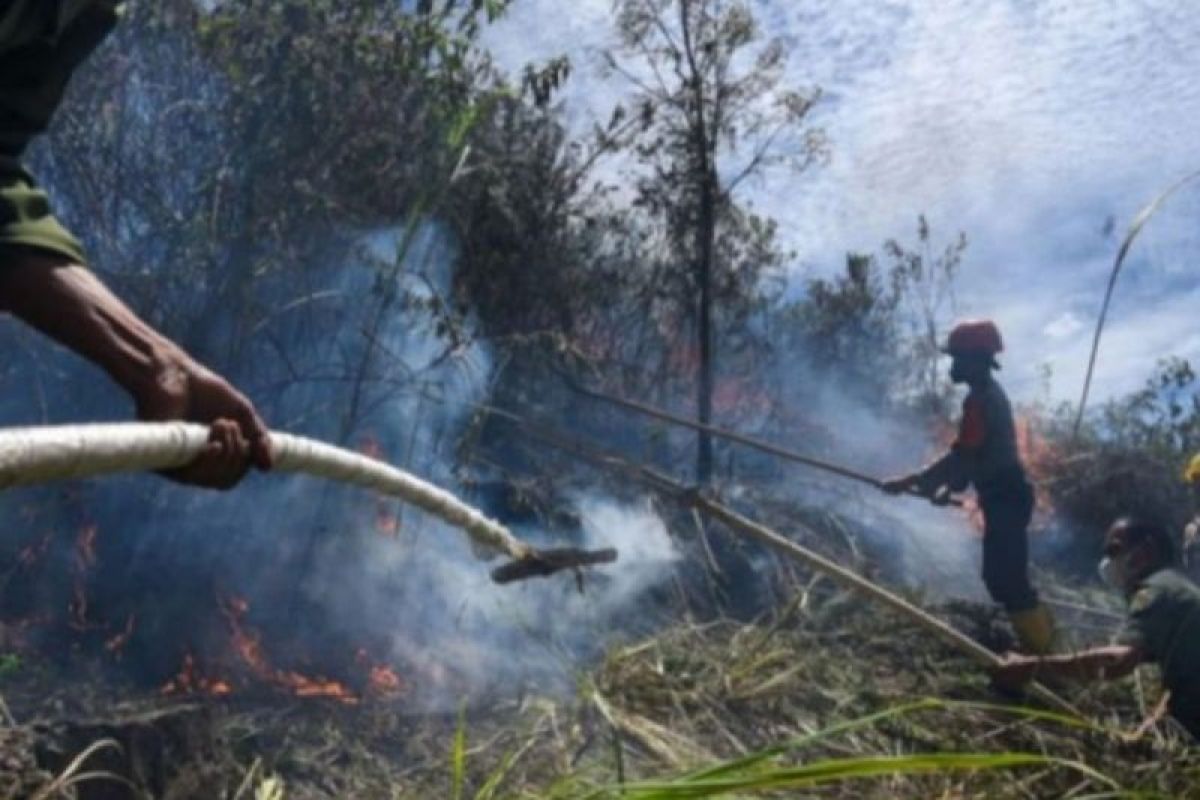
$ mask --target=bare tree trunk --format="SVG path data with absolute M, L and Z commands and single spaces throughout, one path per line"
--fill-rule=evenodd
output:
M 711 421 L 714 368 L 712 325 L 713 285 L 713 260 L 715 237 L 716 174 L 712 156 L 712 141 L 716 131 L 710 131 L 705 109 L 704 78 L 696 60 L 691 33 L 691 14 L 694 4 L 685 0 L 680 0 L 679 6 L 682 37 L 693 93 L 692 124 L 698 185 L 696 229 L 696 273 L 700 297 L 697 329 L 699 362 L 697 385 L 697 417 L 701 424 L 708 425 Z M 702 485 L 710 482 L 713 466 L 713 448 L 711 434 L 702 430 L 698 435 L 696 481 Z
M 697 409 L 699 422 L 705 426 L 711 423 L 714 380 L 714 361 L 712 327 L 713 298 L 712 286 L 713 249 L 715 233 L 714 195 L 709 165 L 705 162 L 706 173 L 701 186 L 700 209 L 697 232 L 699 261 L 698 265 L 700 297 L 698 332 L 699 344 L 699 364 Z M 697 469 L 697 481 L 701 484 L 708 483 L 712 475 L 713 457 L 712 437 L 707 431 L 701 431 L 698 440 Z

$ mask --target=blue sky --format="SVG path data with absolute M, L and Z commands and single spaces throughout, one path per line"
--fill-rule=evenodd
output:
M 857 0 L 761 0 L 752 4 L 762 25 L 789 43 L 791 76 L 798 86 L 820 85 L 825 97 L 812 119 L 826 130 L 833 150 L 829 164 L 798 177 L 775 175 L 743 196 L 779 220 L 798 256 L 793 273 L 797 279 L 838 269 L 847 250 L 876 251 L 887 237 L 913 240 L 917 213 L 926 213 L 936 237 L 946 241 L 960 229 L 971 240 L 957 293 L 961 315 L 991 315 L 1001 324 L 1009 345 L 1004 376 L 1016 399 L 1030 401 L 1040 394 L 1039 369 L 1051 367 L 1051 396 L 1062 400 L 1078 394 L 1091 333 L 1115 250 L 1135 213 L 1159 191 L 1200 166 L 1200 20 L 1196 4 L 1159 0 Z M 1180 355 L 1200 362 L 1200 183 L 1179 193 L 1147 227 L 1128 260 L 1106 332 L 1094 397 L 1103 398 L 1138 387 L 1161 356 Z M 565 14 L 560 0 L 516 0 L 507 18 L 488 32 L 488 43 L 502 64 L 515 69 L 526 62 L 566 53 L 576 66 L 571 88 L 562 96 L 566 112 L 577 126 L 605 115 L 629 87 L 598 75 L 598 52 L 612 41 L 611 0 L 575 0 Z

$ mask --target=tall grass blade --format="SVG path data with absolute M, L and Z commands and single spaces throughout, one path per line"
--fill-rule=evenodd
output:
M 452 775 L 452 800 L 462 800 L 465 782 L 466 756 L 466 705 L 464 701 L 460 706 L 456 728 L 453 742 L 451 759 Z
M 704 779 L 653 781 L 625 784 L 623 797 L 633 800 L 680 800 L 726 796 L 736 793 L 760 794 L 788 789 L 813 788 L 823 785 L 873 777 L 1006 769 L 1026 767 L 1058 767 L 1070 769 L 1115 789 L 1118 784 L 1089 766 L 1078 762 L 1030 753 L 935 753 L 900 756 L 861 757 L 823 760 L 811 764 L 760 770 L 747 775 L 729 774 Z M 616 796 L 617 788 L 607 787 L 593 797 L 600 798 Z

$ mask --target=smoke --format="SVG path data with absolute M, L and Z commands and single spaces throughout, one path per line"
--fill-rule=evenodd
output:
M 959 509 L 935 507 L 919 498 L 889 495 L 838 476 L 829 475 L 798 464 L 786 467 L 775 482 L 773 490 L 803 506 L 814 507 L 841 517 L 863 545 L 871 562 L 880 565 L 884 578 L 935 599 L 987 599 L 979 576 L 981 559 L 980 536 L 968 514 Z M 791 358 L 786 365 L 775 368 L 771 375 L 792 414 L 791 424 L 763 436 L 802 454 L 822 458 L 879 479 L 913 472 L 940 455 L 947 443 L 938 441 L 938 433 L 917 415 L 890 411 L 890 403 L 873 388 L 861 385 L 846 370 L 814 368 L 806 365 L 803 358 Z
M 956 509 L 938 508 L 916 498 L 873 496 L 864 500 L 858 511 L 860 525 L 872 549 L 892 556 L 885 562 L 902 585 L 937 600 L 955 598 L 988 602 L 980 577 L 981 557 L 981 540 L 964 513 Z
M 13 557 L 36 531 L 15 519 L 23 498 L 42 497 L 52 510 L 36 524 L 56 526 L 50 558 L 4 587 L 6 598 L 16 592 L 38 597 L 31 605 L 61 610 L 73 592 L 72 548 L 80 525 L 97 526 L 97 557 L 83 584 L 93 645 L 108 640 L 136 620 L 118 667 L 147 685 L 160 685 L 177 672 L 185 656 L 240 689 L 238 655 L 230 650 L 229 602 L 246 603 L 240 624 L 259 638 L 271 667 L 352 682 L 360 661 L 390 664 L 409 686 L 416 707 L 451 708 L 462 696 L 569 689 L 575 669 L 617 635 L 648 629 L 649 619 L 635 611 L 646 594 L 660 585 L 678 557 L 663 522 L 647 501 L 621 502 L 592 492 L 567 498 L 580 524 L 577 531 L 522 525 L 515 532 L 537 544 L 619 548 L 619 564 L 587 572 L 578 585 L 570 574 L 508 586 L 495 586 L 462 532 L 387 499 L 299 476 L 251 475 L 237 490 L 222 494 L 186 489 L 143 475 L 79 485 L 69 506 L 49 489 L 8 497 L 6 549 Z M 492 386 L 494 358 L 485 344 L 471 335 L 473 319 L 451 317 L 448 300 L 456 255 L 452 239 L 435 222 L 425 222 L 409 237 L 403 228 L 370 231 L 339 247 L 322 283 L 305 292 L 325 299 L 299 314 L 270 321 L 261 337 L 285 341 L 295 378 L 259 401 L 274 427 L 366 448 L 462 496 L 459 440 Z M 58 651 L 60 629 L 42 639 L 44 648 Z M 67 369 L 83 377 L 90 367 L 66 360 Z M 86 419 L 86 401 L 74 411 Z
M 675 555 L 663 522 L 648 505 L 625 505 L 595 494 L 574 496 L 572 505 L 581 522 L 581 547 L 617 547 L 622 561 L 613 569 L 588 573 L 579 589 L 569 575 L 513 586 L 497 586 L 487 577 L 491 565 L 476 560 L 463 533 L 396 504 L 297 478 L 283 484 L 263 482 L 238 496 L 236 514 L 253 517 L 257 531 L 295 531 L 308 540 L 303 549 L 280 547 L 277 534 L 259 545 L 256 560 L 264 566 L 284 551 L 301 569 L 294 586 L 274 589 L 252 606 L 292 626 L 314 619 L 320 628 L 336 628 L 343 649 L 365 642 L 414 678 L 421 704 L 438 707 L 454 703 L 459 696 L 512 690 L 516 686 L 567 687 L 576 664 L 609 640 L 613 630 L 628 630 L 641 595 L 660 581 Z M 351 441 L 368 441 L 385 456 L 459 494 L 471 496 L 457 478 L 461 473 L 457 443 L 471 417 L 488 396 L 494 360 L 485 343 L 468 335 L 474 320 L 438 317 L 446 311 L 455 254 L 452 241 L 435 223 L 427 223 L 408 241 L 402 229 L 374 231 L 361 238 L 363 261 L 340 270 L 335 289 L 343 295 L 378 301 L 380 279 L 394 281 L 393 312 L 370 335 L 376 352 L 361 393 L 362 418 L 353 421 Z M 288 399 L 330 408 L 346 407 L 345 387 L 302 386 Z M 361 348 L 361 330 L 350 328 L 334 335 L 333 351 L 342 353 Z M 541 545 L 562 544 L 562 534 L 527 525 L 515 532 Z M 405 378 L 399 385 L 381 378 L 399 371 Z
M 426 675 L 419 702 L 432 707 L 445 707 L 463 694 L 508 693 L 519 687 L 535 687 L 537 691 L 569 690 L 576 667 L 616 638 L 648 629 L 649 621 L 637 613 L 646 592 L 660 583 L 677 556 L 662 520 L 646 505 L 627 505 L 596 496 L 578 498 L 576 507 L 583 522 L 583 547 L 617 546 L 622 560 L 611 569 L 586 573 L 578 586 L 569 576 L 505 586 L 491 584 L 484 565 L 474 561 L 458 536 L 437 526 L 418 547 L 408 548 L 376 540 L 359 579 L 375 588 L 367 615 L 388 623 L 391 659 Z M 361 598 L 342 609 L 345 614 L 363 616 Z

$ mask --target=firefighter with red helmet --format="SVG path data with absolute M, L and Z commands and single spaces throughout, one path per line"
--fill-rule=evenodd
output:
M 991 320 L 966 320 L 955 325 L 943 350 L 952 357 L 950 380 L 969 386 L 957 435 L 947 453 L 921 471 L 883 482 L 883 488 L 890 493 L 916 492 L 940 504 L 948 501 L 951 494 L 973 486 L 985 521 L 982 577 L 991 597 L 1005 607 L 1023 650 L 1038 654 L 1049 652 L 1053 644 L 1054 624 L 1046 608 L 1039 601 L 1028 575 L 1028 529 L 1034 506 L 1034 494 L 1019 457 L 1013 416 L 1008 398 L 991 373 L 1000 367 L 995 357 L 1004 349 L 999 330 Z

